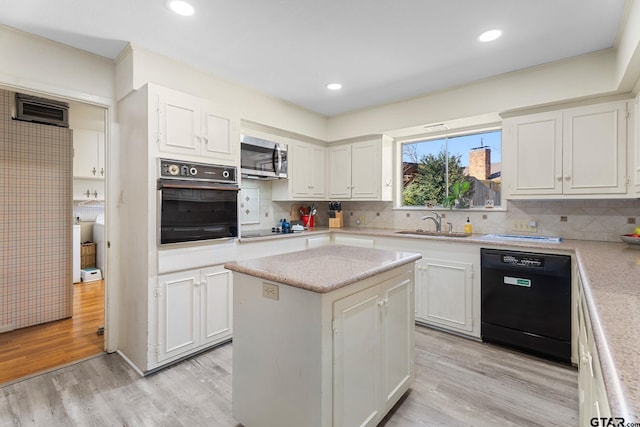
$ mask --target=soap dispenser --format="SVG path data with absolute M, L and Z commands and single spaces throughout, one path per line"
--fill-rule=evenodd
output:
M 470 221 L 469 217 L 467 217 L 467 220 L 465 224 L 464 225 L 464 233 L 471 234 L 472 232 L 472 225 Z

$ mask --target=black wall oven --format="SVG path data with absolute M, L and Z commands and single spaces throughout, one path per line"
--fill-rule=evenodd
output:
M 160 159 L 160 177 L 158 181 L 159 201 L 159 241 L 160 245 L 238 237 L 238 186 L 235 167 Z

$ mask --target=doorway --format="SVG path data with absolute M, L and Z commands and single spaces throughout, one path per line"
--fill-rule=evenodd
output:
M 67 201 L 74 218 L 68 218 L 69 222 L 76 222 L 80 229 L 79 239 L 71 245 L 81 244 L 79 265 L 81 272 L 73 275 L 73 317 L 6 331 L 0 332 L 0 385 L 44 372 L 100 354 L 105 351 L 105 337 L 104 332 L 105 316 L 106 258 L 106 240 L 103 235 L 106 224 L 106 184 L 107 109 L 103 107 L 57 98 L 69 104 L 69 127 L 73 132 L 73 185 L 72 196 Z M 30 93 L 36 96 L 44 96 L 36 93 Z

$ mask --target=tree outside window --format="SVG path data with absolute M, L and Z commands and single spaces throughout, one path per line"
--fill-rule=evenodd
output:
M 402 194 L 403 206 L 412 206 L 443 207 L 461 209 L 476 207 L 486 207 L 501 206 L 501 130 L 493 131 L 405 143 L 402 144 L 403 190 Z

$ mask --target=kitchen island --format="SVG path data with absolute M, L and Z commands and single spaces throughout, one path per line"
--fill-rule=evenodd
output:
M 244 426 L 277 425 L 316 426 L 376 425 L 410 387 L 414 378 L 414 262 L 421 258 L 421 254 L 341 246 L 337 245 L 225 264 L 225 268 L 234 271 L 234 297 L 233 414 Z

